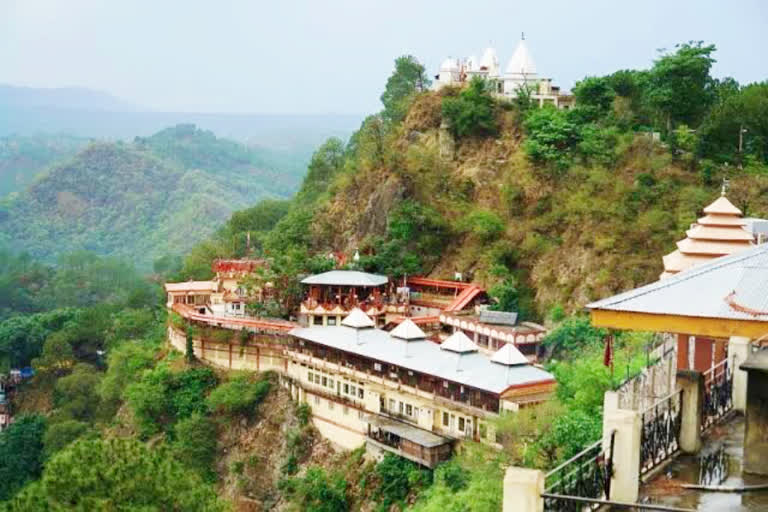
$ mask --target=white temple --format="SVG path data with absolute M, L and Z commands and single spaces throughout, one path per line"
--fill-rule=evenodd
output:
M 447 86 L 462 86 L 474 77 L 478 76 L 492 82 L 497 95 L 510 99 L 516 97 L 521 88 L 528 88 L 531 92 L 532 99 L 538 102 L 540 106 L 551 104 L 559 108 L 569 109 L 573 104 L 573 97 L 568 94 L 561 92 L 559 87 L 552 85 L 552 78 L 543 78 L 538 75 L 534 61 L 523 35 L 502 73 L 496 49 L 490 47 L 485 49 L 480 60 L 473 56 L 464 59 L 446 58 L 440 66 L 439 72 L 435 77 L 435 90 Z

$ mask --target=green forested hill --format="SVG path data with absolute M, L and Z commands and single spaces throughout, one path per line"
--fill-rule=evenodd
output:
M 21 136 L 13 135 L 0 138 L 0 197 L 22 190 L 27 186 L 49 166 L 57 162 L 71 157 L 78 151 L 88 144 L 88 139 L 64 135 L 43 135 Z
M 81 249 L 130 259 L 143 268 L 149 267 L 154 259 L 169 254 L 180 254 L 208 235 L 234 211 L 265 197 L 279 197 L 289 194 L 300 178 L 301 160 L 289 157 L 263 156 L 260 152 L 234 142 L 221 140 L 192 126 L 180 126 L 132 143 L 92 143 L 70 160 L 51 169 L 46 175 L 6 204 L 0 214 L 0 243 L 16 250 L 30 252 L 34 257 L 50 261 L 59 254 Z

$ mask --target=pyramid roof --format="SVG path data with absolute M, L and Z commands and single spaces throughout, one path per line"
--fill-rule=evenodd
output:
M 531 76 L 536 74 L 536 67 L 525 40 L 521 40 L 515 50 L 507 65 L 505 72 L 508 74 L 515 74 Z
M 742 211 L 735 206 L 723 195 L 703 209 L 704 213 L 709 214 L 732 215 L 742 216 Z
M 440 346 L 441 349 L 459 353 L 466 353 L 478 351 L 478 347 L 462 330 L 457 330 L 443 342 Z
M 341 325 L 354 328 L 358 329 L 370 327 L 374 327 L 375 325 L 374 321 L 359 308 L 355 308 L 342 320 Z
M 525 364 L 529 364 L 528 359 L 511 343 L 506 343 L 504 346 L 493 354 L 491 361 L 508 366 Z
M 690 239 L 704 240 L 727 241 L 734 241 L 751 242 L 754 238 L 749 232 L 739 226 L 733 226 L 729 227 L 723 226 L 711 226 L 695 225 L 685 233 Z
M 407 318 L 399 324 L 396 328 L 391 331 L 391 336 L 405 340 L 425 339 L 426 335 L 411 319 Z

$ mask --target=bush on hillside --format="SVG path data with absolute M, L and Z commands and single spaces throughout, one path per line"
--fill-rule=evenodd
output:
M 456 96 L 443 98 L 442 110 L 443 116 L 449 123 L 449 128 L 455 137 L 482 136 L 493 136 L 497 134 L 499 129 L 496 115 L 497 105 L 492 95 L 491 84 L 476 76 L 470 81 L 469 85 Z
M 216 412 L 230 416 L 239 415 L 247 416 L 253 413 L 258 405 L 266 396 L 270 389 L 271 385 L 268 380 L 262 380 L 255 382 L 251 382 L 247 376 L 238 376 L 228 382 L 221 384 L 211 392 L 206 401 L 209 407 Z

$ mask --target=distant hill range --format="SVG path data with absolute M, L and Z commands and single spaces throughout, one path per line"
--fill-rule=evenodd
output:
M 137 137 L 132 141 L 98 142 L 62 137 L 59 145 L 50 137 L 10 137 L 0 140 L 0 171 L 2 171 L 2 148 L 19 148 L 23 143 L 42 154 L 40 161 L 50 155 L 59 162 L 36 179 L 32 185 L 0 203 L 0 245 L 27 252 L 40 259 L 53 261 L 59 254 L 81 249 L 129 259 L 143 268 L 149 268 L 153 260 L 167 254 L 180 254 L 211 234 L 233 211 L 248 206 L 265 197 L 288 197 L 295 191 L 305 171 L 306 156 L 299 153 L 251 147 L 235 141 L 219 138 L 211 132 L 198 129 L 193 125 L 179 125 L 146 137 Z M 43 149 L 49 146 L 63 147 L 61 154 Z
M 159 112 L 149 111 L 103 92 L 80 88 L 45 89 L 0 85 L 0 135 L 64 134 L 81 137 L 105 139 L 132 138 L 136 136 L 148 136 L 166 127 L 178 124 L 196 124 L 218 135 L 265 147 L 293 150 L 298 149 L 310 154 L 312 149 L 331 136 L 345 138 L 359 126 L 363 116 L 330 114 L 324 115 L 236 114 Z

